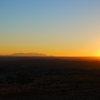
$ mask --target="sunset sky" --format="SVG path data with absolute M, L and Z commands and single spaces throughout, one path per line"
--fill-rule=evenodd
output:
M 41 53 L 46 54 L 50 56 L 100 56 L 100 0 L 0 0 L 0 55 L 6 55 L 14 53 L 31 53 L 29 52 Z

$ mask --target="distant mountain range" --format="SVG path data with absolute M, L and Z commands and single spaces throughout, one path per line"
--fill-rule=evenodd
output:
M 15 54 L 11 54 L 11 56 L 47 56 L 45 54 L 39 53 L 13 53 Z

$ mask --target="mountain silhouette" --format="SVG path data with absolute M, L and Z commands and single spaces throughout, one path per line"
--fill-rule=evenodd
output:
M 15 54 L 11 54 L 11 56 L 47 56 L 45 54 L 39 53 L 13 53 Z

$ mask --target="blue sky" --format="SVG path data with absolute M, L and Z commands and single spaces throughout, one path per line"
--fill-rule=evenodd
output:
M 93 55 L 96 51 L 100 50 L 98 47 L 100 40 L 99 41 L 100 33 L 100 28 L 99 30 L 100 24 L 100 1 L 98 0 L 0 0 L 0 41 L 1 49 L 0 54 L 7 54 L 15 52 L 40 52 L 45 53 L 49 55 L 66 56 L 89 56 Z M 78 55 L 76 51 L 80 53 Z

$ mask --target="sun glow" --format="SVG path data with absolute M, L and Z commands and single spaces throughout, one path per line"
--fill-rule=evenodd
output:
M 100 57 L 100 50 L 97 50 L 94 54 L 93 56 Z

